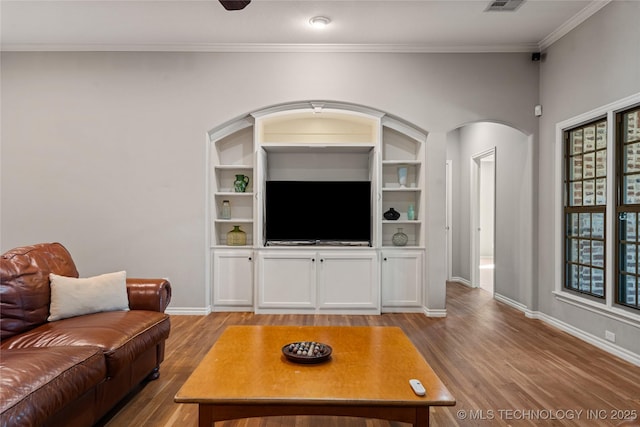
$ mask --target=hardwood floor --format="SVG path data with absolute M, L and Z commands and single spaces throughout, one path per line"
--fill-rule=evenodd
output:
M 456 406 L 431 408 L 431 425 L 439 427 L 462 426 L 616 426 L 621 422 L 620 417 L 635 413 L 640 418 L 640 367 L 635 366 L 537 320 L 528 319 L 520 312 L 494 300 L 484 291 L 450 282 L 447 289 L 447 318 L 429 318 L 421 314 L 385 314 L 380 316 L 278 315 L 257 315 L 249 313 L 215 313 L 208 316 L 172 316 L 172 331 L 166 346 L 166 356 L 159 379 L 145 384 L 101 424 L 108 427 L 133 426 L 197 426 L 197 409 L 195 405 L 176 404 L 172 401 L 175 394 L 227 325 L 237 324 L 314 325 L 391 325 L 401 327 L 458 401 Z M 343 427 L 399 427 L 407 424 L 367 419 L 306 416 L 302 417 L 277 417 L 232 421 L 216 423 L 216 427 L 265 427 L 288 426 L 315 427 L 336 426 Z

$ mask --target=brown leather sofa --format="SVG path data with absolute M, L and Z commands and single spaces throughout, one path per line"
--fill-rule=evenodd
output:
M 165 343 L 170 331 L 170 318 L 164 312 L 171 298 L 171 286 L 165 279 L 127 279 L 128 310 L 93 313 L 49 322 L 50 288 L 49 273 L 78 278 L 78 272 L 68 251 L 60 243 L 45 243 L 12 249 L 0 257 L 0 426 L 90 426 L 96 423 L 125 396 L 144 380 L 158 378 L 158 369 L 163 360 Z

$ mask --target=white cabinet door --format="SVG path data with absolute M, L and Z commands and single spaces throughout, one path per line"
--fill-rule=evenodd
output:
M 316 258 L 315 253 L 281 252 L 270 251 L 260 253 L 259 260 L 258 289 L 258 308 L 315 308 L 315 297 L 316 289 L 315 270 Z
M 382 296 L 382 311 L 407 311 L 398 309 L 413 307 L 417 308 L 422 306 L 423 268 L 423 256 L 422 251 L 408 251 L 386 250 L 382 252 L 382 278 L 381 282 Z
M 214 308 L 235 307 L 242 307 L 253 308 L 253 283 L 254 271 L 253 252 L 250 250 L 216 250 L 213 255 L 213 300 Z
M 318 277 L 318 309 L 323 310 L 359 310 L 364 309 L 372 313 L 379 313 L 379 288 L 377 254 L 373 252 L 319 252 L 317 261 Z

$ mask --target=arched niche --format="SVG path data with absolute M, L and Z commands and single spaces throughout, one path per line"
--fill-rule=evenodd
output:
M 364 177 L 372 181 L 372 239 L 370 247 L 365 249 L 374 261 L 376 289 L 368 289 L 372 300 L 359 311 L 357 301 L 353 304 L 332 301 L 326 290 L 318 292 L 318 303 L 310 302 L 306 306 L 284 305 L 287 312 L 314 313 L 366 313 L 407 311 L 422 312 L 431 316 L 444 316 L 444 282 L 436 269 L 430 270 L 440 259 L 441 253 L 432 252 L 433 244 L 427 238 L 438 238 L 445 223 L 438 225 L 441 203 L 428 203 L 427 179 L 429 173 L 426 159 L 428 132 L 400 118 L 379 110 L 360 105 L 333 101 L 303 101 L 276 105 L 251 112 L 214 128 L 208 134 L 209 171 L 207 184 L 208 236 L 207 276 L 211 284 L 209 296 L 213 310 L 247 310 L 259 312 L 265 309 L 262 283 L 264 268 L 243 268 L 244 258 L 255 260 L 272 253 L 272 248 L 264 243 L 264 183 L 273 171 L 272 164 L 277 163 L 278 177 L 300 176 L 286 170 L 286 164 L 302 165 L 306 175 L 319 179 L 350 179 L 351 175 L 344 173 L 344 165 L 358 165 L 353 176 Z M 246 246 L 232 248 L 226 244 L 225 235 L 237 221 L 247 232 Z M 229 191 L 237 172 L 251 177 L 247 195 L 236 195 Z M 229 197 L 239 215 L 230 222 L 217 216 L 221 201 Z M 393 236 L 401 227 L 408 236 L 407 247 L 393 247 Z M 396 223 L 382 216 L 392 206 L 402 213 Z M 407 185 L 398 183 L 399 167 L 408 168 Z M 318 165 L 331 165 L 331 177 L 318 169 Z M 347 257 L 359 250 L 343 247 L 339 251 Z M 245 286 L 228 285 L 233 281 L 251 283 Z M 317 249 L 297 248 L 300 253 Z M 408 284 L 398 292 L 398 283 Z M 229 273 L 241 276 L 229 279 Z

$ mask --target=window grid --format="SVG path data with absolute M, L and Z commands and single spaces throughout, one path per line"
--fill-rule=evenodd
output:
M 605 256 L 604 213 L 596 211 L 590 212 L 579 211 L 575 212 L 569 211 L 566 216 L 566 242 L 565 287 L 570 290 L 603 298 L 605 293 Z
M 564 287 L 569 290 L 589 295 L 601 299 L 605 299 L 605 273 L 606 263 L 605 248 L 606 212 L 607 146 L 607 132 L 606 119 L 594 121 L 565 131 L 565 213 L 564 242 L 565 246 Z
M 640 292 L 639 288 L 640 274 L 640 236 L 638 232 L 640 224 L 640 106 L 616 114 L 617 165 L 617 201 L 616 208 L 618 241 L 616 247 L 616 262 L 617 266 L 615 299 L 617 304 L 640 310 Z

